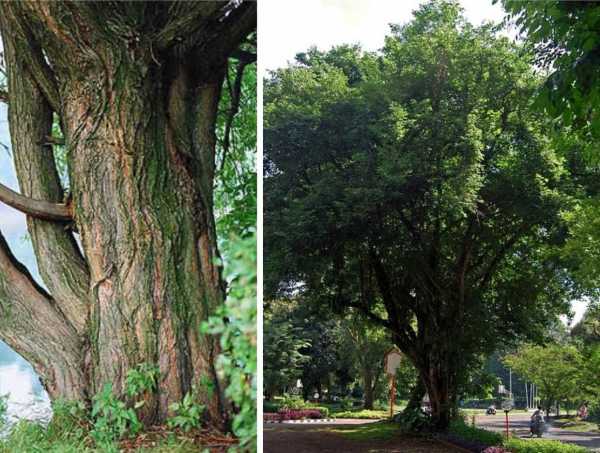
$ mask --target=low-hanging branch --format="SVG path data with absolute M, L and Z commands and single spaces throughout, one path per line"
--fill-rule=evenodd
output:
M 41 200 L 32 199 L 22 195 L 1 184 L 0 185 L 0 201 L 30 216 L 40 219 L 58 221 L 69 221 L 73 219 L 72 208 L 66 204 L 54 203 Z

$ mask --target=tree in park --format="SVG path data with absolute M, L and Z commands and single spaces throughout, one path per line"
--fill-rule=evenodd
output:
M 265 85 L 265 268 L 267 295 L 301 293 L 304 298 L 341 312 L 351 306 L 390 333 L 393 341 L 416 367 L 421 385 L 417 385 L 412 400 L 419 402 L 426 389 L 431 402 L 434 427 L 445 430 L 456 408 L 459 391 L 467 379 L 470 364 L 477 363 L 480 354 L 493 352 L 497 343 L 541 338 L 548 323 L 559 313 L 568 311 L 566 274 L 552 247 L 563 242 L 564 229 L 560 211 L 569 205 L 569 174 L 544 133 L 545 118 L 531 109 L 530 99 L 538 86 L 528 54 L 505 38 L 497 37 L 491 24 L 476 28 L 466 23 L 454 2 L 429 2 L 416 11 L 412 23 L 393 27 L 380 54 L 370 54 L 346 45 L 323 54 L 314 49 L 300 56 L 297 64 L 274 72 Z
M 0 200 L 27 214 L 29 232 L 46 290 L 37 285 L 0 236 L 0 337 L 32 364 L 53 399 L 89 401 L 107 382 L 122 396 L 128 371 L 143 363 L 156 366 L 160 373 L 156 389 L 146 393 L 141 415 L 145 423 L 161 423 L 167 418 L 169 405 L 182 399 L 200 381 L 211 383 L 201 397 L 214 424 L 226 424 L 230 405 L 222 394 L 226 383 L 217 376 L 215 362 L 220 350 L 218 337 L 200 333 L 199 326 L 223 303 L 225 287 L 221 275 L 214 217 L 216 118 L 230 59 L 241 69 L 254 59 L 246 40 L 256 27 L 255 2 L 1 2 L 0 20 L 7 84 L 0 97 L 8 106 L 12 148 L 21 194 L 0 187 Z M 58 173 L 52 145 L 59 143 L 65 147 L 69 189 L 67 194 Z

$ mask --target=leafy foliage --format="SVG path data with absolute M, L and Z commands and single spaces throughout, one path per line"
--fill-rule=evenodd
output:
M 169 409 L 174 412 L 174 416 L 167 421 L 170 428 L 181 428 L 184 432 L 188 432 L 192 429 L 199 427 L 204 410 L 204 406 L 198 404 L 194 395 L 192 392 L 187 393 L 182 401 L 178 403 L 174 403 L 170 405 Z
M 112 383 L 107 383 L 99 393 L 94 396 L 91 414 L 93 424 L 93 428 L 90 432 L 91 437 L 95 440 L 97 444 L 108 451 L 117 451 L 113 443 L 128 434 L 137 434 L 143 427 L 137 416 L 134 408 L 128 407 L 126 403 L 118 399 L 113 390 Z
M 233 420 L 233 430 L 240 440 L 240 446 L 244 451 L 256 449 L 256 393 L 257 389 L 256 312 L 256 236 L 253 234 L 229 243 L 229 253 L 232 259 L 226 267 L 229 290 L 225 303 L 217 313 L 209 319 L 204 328 L 207 332 L 220 335 L 220 341 L 223 352 L 218 359 L 218 371 L 226 377 L 229 383 L 225 393 L 232 400 L 236 407 L 236 413 Z
M 558 441 L 533 439 L 527 440 L 515 438 L 512 438 L 504 442 L 504 446 L 514 453 L 584 453 L 589 450 L 583 447 L 571 444 L 562 443 Z
M 482 429 L 467 425 L 463 420 L 459 419 L 452 422 L 448 431 L 452 434 L 464 440 L 473 441 L 491 446 L 501 444 L 503 439 L 502 434 Z
M 246 67 L 242 77 L 238 112 L 233 118 L 230 139 L 231 143 L 226 152 L 224 146 L 227 118 L 231 111 L 232 92 L 229 88 L 230 83 L 226 83 L 220 105 L 217 128 L 217 159 L 219 174 L 216 183 L 214 199 L 219 247 L 224 262 L 225 276 L 228 286 L 226 301 L 202 327 L 204 331 L 220 336 L 222 352 L 218 360 L 219 373 L 229 382 L 225 394 L 234 404 L 233 432 L 240 438 L 240 448 L 245 451 L 251 451 L 256 448 L 256 374 L 257 370 L 256 337 L 257 310 L 256 303 L 256 220 L 257 182 L 255 165 L 256 145 L 256 64 Z M 230 80 L 236 76 L 232 64 L 228 76 Z
M 503 362 L 517 373 L 529 381 L 534 383 L 539 387 L 540 396 L 545 402 L 545 407 L 549 408 L 554 402 L 561 402 L 575 399 L 581 396 L 582 373 L 584 366 L 582 355 L 574 346 L 552 344 L 545 346 L 522 346 L 517 353 L 506 356 Z
M 564 243 L 565 227 L 561 212 L 570 206 L 575 191 L 564 163 L 546 134 L 547 118 L 532 110 L 531 96 L 540 85 L 527 52 L 496 34 L 493 26 L 469 26 L 455 2 L 428 2 L 416 11 L 412 23 L 393 27 L 382 52 L 375 55 L 345 48 L 321 54 L 313 50 L 298 59 L 297 64 L 274 72 L 265 85 L 265 288 L 268 298 L 298 297 L 341 313 L 351 306 L 390 331 L 397 346 L 411 359 L 423 378 L 439 373 L 436 379 L 447 381 L 454 394 L 466 382 L 465 371 L 485 353 L 492 353 L 499 338 L 541 340 L 558 314 L 567 312 L 575 289 L 554 247 Z M 424 382 L 428 387 L 447 384 Z
M 564 125 L 580 130 L 589 137 L 600 138 L 600 118 L 595 107 L 600 100 L 600 6 L 595 2 L 567 2 L 556 0 L 548 0 L 535 2 L 520 0 L 500 0 L 504 7 L 525 35 L 527 40 L 533 47 L 538 57 L 537 61 L 540 66 L 548 68 L 550 72 L 539 99 L 539 105 L 553 117 L 560 117 Z M 597 140 L 595 146 L 597 152 Z
M 265 393 L 268 399 L 278 393 L 287 386 L 295 384 L 296 380 L 302 376 L 302 365 L 310 359 L 301 352 L 310 346 L 310 342 L 304 336 L 303 329 L 292 322 L 289 304 L 273 301 L 266 306 L 264 314 L 264 346 L 263 350 L 264 358 L 264 367 L 263 372 Z
M 156 389 L 159 376 L 159 369 L 156 365 L 146 364 L 141 364 L 128 372 L 126 380 L 126 392 L 129 397 L 135 397 L 147 391 L 152 391 Z

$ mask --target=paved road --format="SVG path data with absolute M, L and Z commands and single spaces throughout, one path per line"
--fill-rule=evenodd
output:
M 542 438 L 558 440 L 564 442 L 573 443 L 587 448 L 593 451 L 600 451 L 600 433 L 596 432 L 578 432 L 566 430 L 554 427 L 550 423 Z M 529 437 L 529 421 L 530 415 L 522 412 L 514 412 L 509 417 L 509 429 L 516 432 L 519 437 Z M 478 415 L 476 418 L 476 424 L 480 427 L 496 431 L 505 431 L 505 419 L 504 414 L 494 416 Z
M 264 453 L 398 453 L 459 453 L 463 451 L 431 440 L 420 438 L 409 438 L 403 437 L 386 441 L 363 441 L 351 440 L 329 430 L 343 425 L 352 426 L 373 422 L 368 420 L 346 420 L 345 423 L 325 424 L 318 423 L 308 424 L 264 424 Z

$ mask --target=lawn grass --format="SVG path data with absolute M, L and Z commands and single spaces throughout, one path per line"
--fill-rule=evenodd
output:
M 342 435 L 344 437 L 350 440 L 361 441 L 383 441 L 392 439 L 402 433 L 400 426 L 396 423 L 384 421 L 362 425 L 346 426 L 342 426 L 331 428 L 331 432 Z
M 589 450 L 583 447 L 571 444 L 564 443 L 553 440 L 529 439 L 524 439 L 512 438 L 504 442 L 504 447 L 515 453 L 585 453 Z
M 580 420 L 576 418 L 566 417 L 553 418 L 553 425 L 561 429 L 577 432 L 600 432 L 599 425 L 600 424 L 588 421 Z

